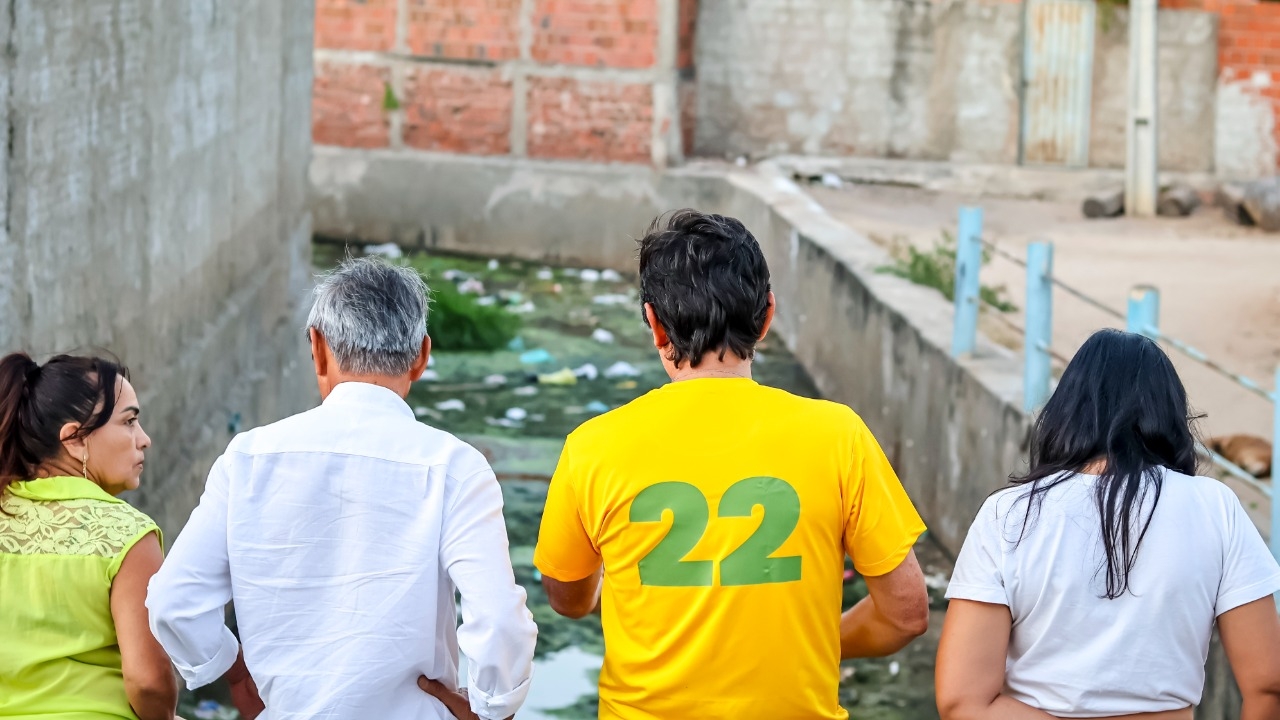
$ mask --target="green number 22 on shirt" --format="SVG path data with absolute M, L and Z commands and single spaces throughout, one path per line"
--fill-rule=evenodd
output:
M 753 477 L 736 482 L 724 494 L 717 509 L 717 517 L 750 517 L 756 504 L 764 508 L 763 520 L 753 535 L 720 562 L 722 586 L 738 586 L 793 582 L 801 579 L 802 558 L 798 556 L 775 558 L 768 557 L 785 543 L 797 526 L 801 509 L 799 496 L 791 485 L 777 477 Z M 641 585 L 674 587 L 709 586 L 713 584 L 713 560 L 683 560 L 701 539 L 710 519 L 709 502 L 701 491 L 689 483 L 670 481 L 649 486 L 640 492 L 632 502 L 629 518 L 632 523 L 661 522 L 664 511 L 670 510 L 674 516 L 669 533 L 638 563 Z

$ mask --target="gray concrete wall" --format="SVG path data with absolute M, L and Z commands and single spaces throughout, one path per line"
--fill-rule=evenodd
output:
M 229 429 L 270 421 L 309 404 L 314 392 L 298 315 L 310 278 L 306 172 L 309 160 L 312 2 L 213 3 L 200 0 L 5 0 L 0 8 L 0 32 L 10 50 L 3 57 L 0 120 L 11 139 L 0 169 L 2 231 L 0 243 L 0 350 L 24 349 L 38 354 L 101 347 L 116 353 L 130 366 L 145 407 L 144 425 L 155 440 L 142 489 L 130 499 L 157 518 L 172 539 L 198 497 L 208 468 L 230 438 Z
M 852 0 L 835 4 L 817 0 L 701 0 L 696 48 L 698 84 L 695 153 L 716 156 L 798 154 L 826 154 L 1010 164 L 1018 162 L 1022 68 L 1022 6 L 1017 3 L 988 4 L 956 0 Z M 1217 93 L 1217 18 L 1213 13 L 1163 10 L 1160 14 L 1160 105 L 1162 170 L 1212 172 L 1215 162 L 1215 110 Z M 1124 10 L 1100 14 L 1095 51 L 1090 164 L 1096 168 L 1124 166 L 1128 71 L 1128 17 Z
M 1215 164 L 1215 108 L 1218 89 L 1218 18 L 1214 12 L 1162 10 L 1158 17 L 1159 31 L 1158 86 L 1159 157 L 1161 171 L 1213 172 Z M 1096 35 L 1093 80 L 1093 99 L 1090 152 L 1090 166 L 1102 168 L 1124 168 L 1127 151 L 1129 36 L 1128 11 L 1116 9 L 1108 22 L 1100 20 Z
M 928 0 L 854 0 L 838 3 L 809 0 L 701 0 L 697 28 L 698 115 L 694 150 L 696 154 L 761 156 L 782 153 L 823 153 L 1009 163 L 1017 160 L 1021 11 L 1017 4 L 939 3 Z

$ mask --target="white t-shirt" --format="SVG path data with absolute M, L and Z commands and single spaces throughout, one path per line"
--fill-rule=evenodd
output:
M 1084 718 L 1179 709 L 1200 703 L 1205 677 L 1205 663 L 1216 616 L 1280 590 L 1280 568 L 1232 491 L 1217 480 L 1165 471 L 1163 489 L 1130 577 L 1130 592 L 1114 600 L 1104 599 L 1106 575 L 1100 522 L 1094 499 L 1095 476 L 1076 475 L 1044 494 L 1038 513 L 1033 511 L 1020 543 L 1028 486 L 1004 489 L 984 502 L 959 555 L 947 597 L 1009 606 L 1013 621 L 1006 666 L 1005 694 L 1055 716 Z

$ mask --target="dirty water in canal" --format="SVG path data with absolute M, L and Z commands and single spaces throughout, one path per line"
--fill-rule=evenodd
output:
M 584 420 L 622 405 L 668 381 L 642 319 L 636 282 L 607 269 L 550 267 L 528 262 L 414 253 L 401 257 L 397 248 L 372 248 L 413 266 L 425 275 L 434 295 L 429 325 L 433 341 L 432 363 L 423 379 L 413 385 L 408 401 L 420 421 L 451 432 L 482 451 L 493 466 L 502 486 L 513 567 L 539 628 L 535 677 L 528 700 L 518 715 L 521 720 L 596 718 L 596 682 L 604 646 L 598 615 L 574 622 L 552 612 L 532 562 L 547 486 L 565 437 Z M 923 720 L 937 718 L 933 700 L 933 660 L 940 628 L 949 560 L 925 537 L 916 549 L 929 580 L 933 616 L 929 634 L 898 655 L 886 659 L 846 661 L 841 668 L 840 699 L 852 717 L 870 720 Z M 808 397 L 819 397 L 810 377 L 780 343 L 766 338 L 753 369 L 757 381 Z M 345 253 L 362 254 L 363 248 L 317 243 L 313 258 L 318 271 L 332 268 Z M 845 604 L 849 607 L 866 593 L 858 578 L 845 584 Z

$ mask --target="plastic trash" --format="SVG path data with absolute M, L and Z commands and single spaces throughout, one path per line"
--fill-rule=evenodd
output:
M 434 354 L 429 355 L 428 361 L 427 368 L 434 368 L 436 364 L 436 358 Z
M 465 294 L 473 294 L 480 295 L 484 294 L 485 290 L 484 284 L 477 279 L 468 277 L 458 284 L 458 291 Z
M 622 305 L 631 303 L 632 299 L 629 295 L 623 294 L 602 294 L 593 297 L 593 303 L 600 305 Z
M 516 388 L 513 392 L 514 395 L 524 397 L 535 396 L 538 392 L 538 387 L 530 385 L 528 386 L 523 386 Z
M 434 382 L 440 380 L 437 371 L 430 369 L 425 369 L 424 371 L 417 380 L 419 382 Z
M 385 244 L 367 245 L 362 249 L 366 255 L 378 255 L 392 259 L 398 259 L 403 257 L 403 251 L 396 243 L 383 243 Z
M 606 412 L 610 409 L 605 403 L 598 401 L 591 401 L 584 406 L 585 411 L 597 414 Z
M 496 386 L 504 385 L 507 381 L 506 376 L 501 374 L 493 374 L 485 377 L 483 381 L 485 385 Z
M 499 269 L 500 265 L 499 261 L 496 259 L 490 259 L 487 265 L 489 271 L 493 271 Z
M 477 304 L 483 306 L 491 306 L 495 305 L 497 301 L 497 297 L 491 296 L 484 296 L 477 299 Z
M 565 368 L 552 373 L 538 375 L 537 379 L 539 384 L 552 385 L 572 385 L 577 383 L 577 377 L 571 369 Z
M 544 349 L 539 348 L 537 349 L 529 350 L 522 353 L 519 358 L 521 363 L 526 364 L 539 364 L 549 362 L 553 359 L 550 353 Z
M 561 283 L 554 283 L 551 288 L 553 293 L 558 294 L 562 293 L 563 289 Z
M 891 676 L 895 676 L 899 674 L 900 670 L 900 663 L 896 660 L 890 662 L 888 670 Z
M 604 376 L 608 379 L 637 377 L 641 375 L 641 371 L 634 366 L 624 361 L 618 361 L 604 371 Z
M 748 163 L 748 160 L 746 156 L 738 156 L 735 161 L 735 165 L 738 167 L 746 167 Z
M 580 279 L 584 282 L 593 283 L 601 279 L 601 272 L 593 269 L 584 269 L 579 272 Z
M 826 187 L 834 189 L 839 189 L 843 187 L 844 183 L 842 179 L 836 174 L 828 172 L 823 174 L 821 177 L 821 184 Z
M 449 399 L 435 404 L 435 409 L 442 411 L 461 411 L 465 410 L 465 403 L 459 399 Z
M 527 314 L 535 311 L 536 307 L 532 301 L 525 301 L 524 303 L 507 307 L 507 310 L 512 313 L 519 314 Z
M 507 346 L 509 350 L 518 352 L 523 351 L 525 346 L 523 337 L 517 336 L 510 341 Z
M 596 328 L 592 333 L 591 338 L 597 342 L 604 344 L 610 344 L 614 342 L 614 335 L 609 331 L 603 328 Z
M 442 278 L 451 282 L 459 280 L 467 277 L 466 273 L 456 269 L 447 269 L 442 274 Z
M 571 405 L 563 407 L 563 412 L 567 415 L 576 415 L 585 412 L 585 408 L 583 406 Z
M 562 274 L 568 277 L 579 277 L 579 270 L 572 268 L 561 269 Z
M 593 363 L 587 363 L 573 370 L 576 377 L 587 380 L 595 380 L 599 375 L 599 370 Z
M 494 418 L 490 417 L 485 419 L 488 425 L 509 428 L 517 428 L 522 427 L 520 423 L 505 417 L 501 418 Z
M 551 268 L 545 268 L 545 267 L 537 271 L 536 277 L 540 280 L 548 281 L 554 279 L 554 274 Z
M 634 380 L 626 380 L 616 383 L 615 388 L 623 390 L 632 390 L 636 388 L 639 384 Z
M 606 269 L 600 272 L 600 279 L 607 282 L 619 282 L 623 279 L 619 273 L 612 269 Z
M 498 296 L 505 302 L 509 304 L 518 304 L 524 300 L 523 294 L 517 291 L 507 290 L 499 291 Z
M 528 416 L 528 412 L 524 409 L 519 407 L 514 407 L 508 409 L 505 413 L 505 417 L 510 420 L 518 422 L 525 420 Z

